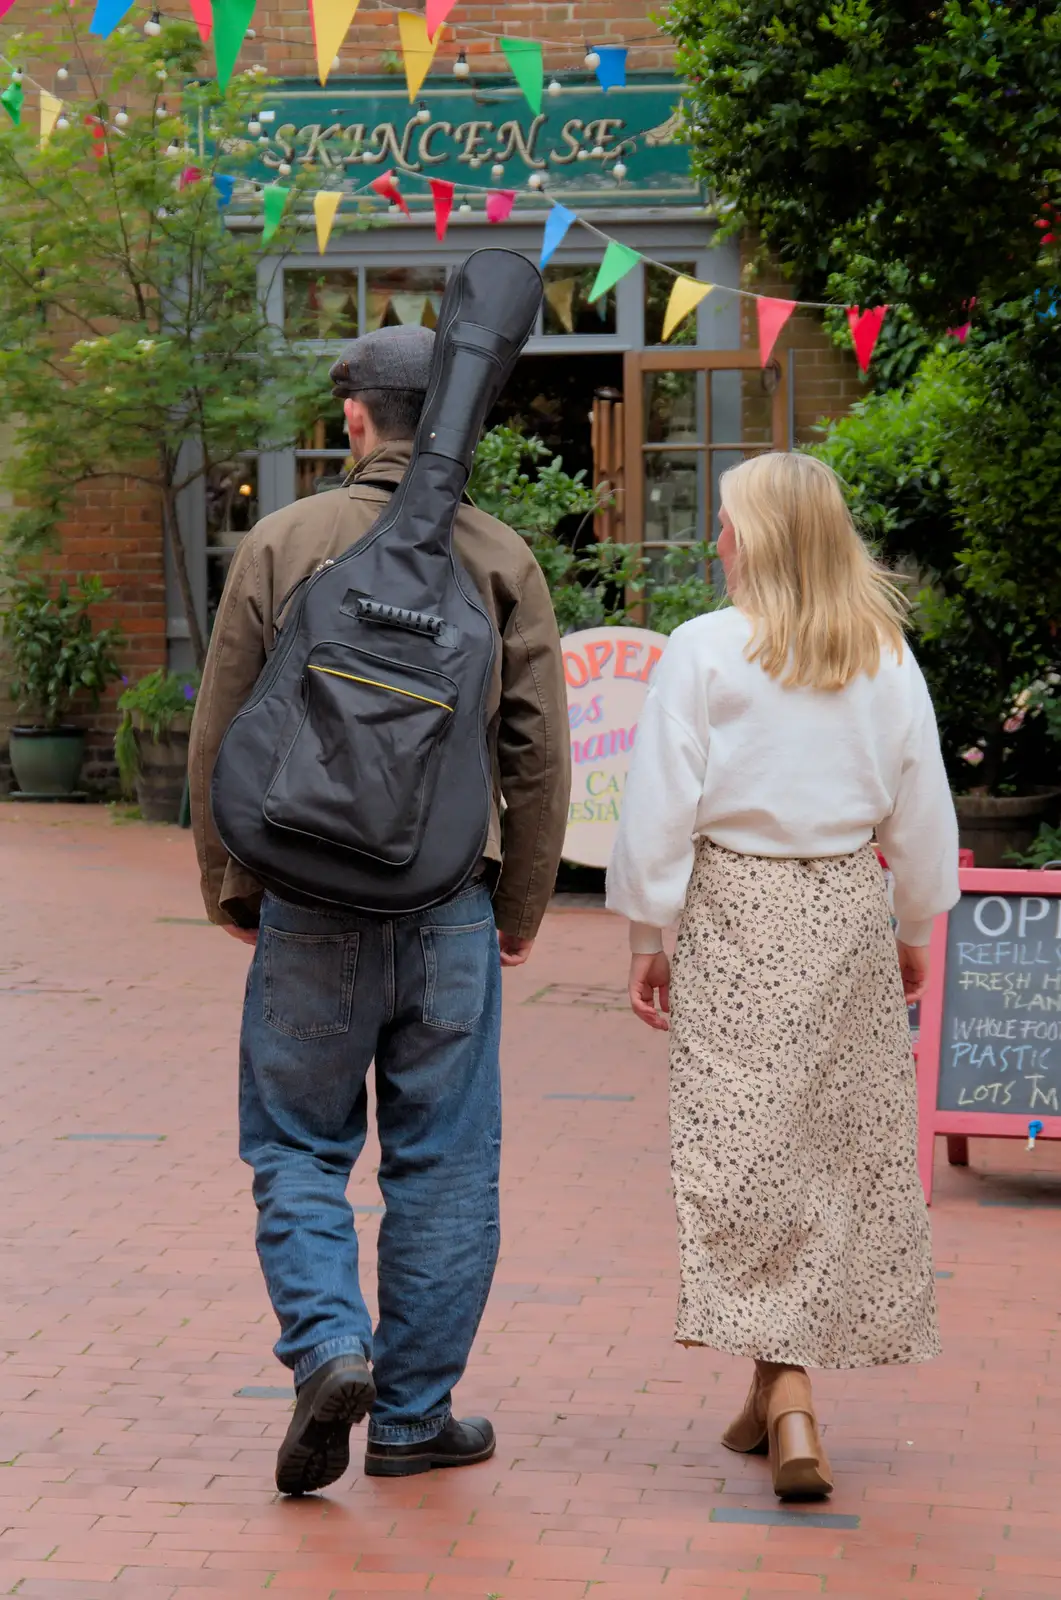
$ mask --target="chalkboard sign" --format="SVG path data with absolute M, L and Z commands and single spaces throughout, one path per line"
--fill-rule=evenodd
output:
M 933 936 L 931 981 L 922 1005 L 918 1058 L 921 1173 L 929 1197 L 935 1136 L 980 1134 L 1026 1139 L 1061 1138 L 1061 872 L 973 869 L 960 872 L 962 895 L 957 907 L 938 920 Z

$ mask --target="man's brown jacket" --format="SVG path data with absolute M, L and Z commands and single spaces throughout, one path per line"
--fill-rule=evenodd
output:
M 486 857 L 501 868 L 494 901 L 499 929 L 528 939 L 536 934 L 551 895 L 567 822 L 570 784 L 570 749 L 560 641 L 546 582 L 531 552 L 517 534 L 495 519 L 462 503 L 455 522 L 455 548 L 495 626 L 499 642 L 487 708 L 490 723 L 500 711 L 494 750 L 494 798 Z M 338 557 L 369 529 L 387 499 L 387 492 L 357 481 L 399 482 L 408 464 L 412 445 L 393 441 L 364 459 L 351 486 L 303 499 L 263 519 L 243 541 L 235 554 L 213 631 L 192 728 L 190 766 L 191 812 L 207 912 L 214 923 L 256 924 L 262 891 L 256 880 L 229 858 L 214 828 L 210 805 L 210 784 L 220 742 L 233 717 L 248 698 L 274 641 L 277 612 L 291 588 L 328 558 Z M 503 865 L 500 820 L 502 796 L 505 810 Z

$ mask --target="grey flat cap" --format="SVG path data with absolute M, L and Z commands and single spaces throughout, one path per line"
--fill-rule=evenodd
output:
M 434 345 L 434 331 L 418 326 L 394 326 L 377 329 L 353 341 L 330 370 L 334 398 L 344 399 L 367 390 L 426 392 Z

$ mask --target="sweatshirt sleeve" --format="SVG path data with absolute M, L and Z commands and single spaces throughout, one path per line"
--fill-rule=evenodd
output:
M 954 806 L 942 758 L 935 716 L 928 690 L 918 666 L 912 663 L 916 679 L 915 708 L 892 813 L 878 825 L 877 836 L 894 877 L 894 899 L 898 939 L 909 945 L 928 945 L 935 917 L 951 908 L 959 900 L 958 859 L 958 829 Z
M 689 723 L 693 698 L 702 705 L 704 693 L 689 694 L 687 654 L 676 634 L 668 646 L 639 721 L 634 757 L 627 779 L 618 834 L 608 872 L 607 907 L 654 931 L 676 923 L 683 909 L 694 860 L 694 832 L 706 776 L 708 735 L 704 710 L 697 715 L 698 732 Z

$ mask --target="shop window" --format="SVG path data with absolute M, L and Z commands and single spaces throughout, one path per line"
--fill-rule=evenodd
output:
M 547 266 L 543 274 L 544 284 L 543 331 L 545 335 L 578 335 L 597 336 L 617 333 L 616 295 L 614 288 L 591 304 L 589 298 L 599 265 L 576 266 L 559 264 Z
M 369 267 L 366 272 L 365 332 L 371 332 L 381 327 L 403 325 L 420 325 L 433 329 L 436 325 L 446 280 L 445 267 L 399 267 Z
M 657 345 L 663 343 L 663 329 L 666 310 L 675 281 L 673 273 L 646 261 L 644 268 L 644 324 L 646 345 Z M 670 347 L 680 346 L 693 347 L 697 344 L 697 315 L 693 311 L 678 327 L 667 342 Z M 684 261 L 670 264 L 675 272 L 691 277 L 696 277 L 696 262 Z
M 300 499 L 337 486 L 352 466 L 341 403 L 337 401 L 334 408 L 318 419 L 300 440 L 296 453 L 296 497 Z
M 358 276 L 356 268 L 331 270 L 288 268 L 284 270 L 284 324 L 286 333 L 291 337 L 319 340 L 343 340 L 357 337 L 359 325 L 358 306 Z
M 259 516 L 258 487 L 258 464 L 256 456 L 246 456 L 234 461 L 216 464 L 205 477 L 207 591 L 208 615 L 211 625 L 219 604 L 233 554 L 247 532 L 254 526 Z

